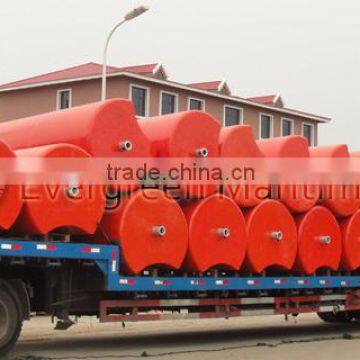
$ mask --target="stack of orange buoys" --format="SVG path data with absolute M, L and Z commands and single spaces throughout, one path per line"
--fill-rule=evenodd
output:
M 309 148 L 306 138 L 296 135 L 255 141 L 252 127 L 244 125 L 221 127 L 220 122 L 204 112 L 192 111 L 137 119 L 132 102 L 122 99 L 114 99 L 30 117 L 0 124 L 0 159 L 16 159 L 18 164 L 35 159 L 42 176 L 54 175 L 47 165 L 57 158 L 66 163 L 66 169 L 56 181 L 16 185 L 17 181 L 0 184 L 0 231 L 10 238 L 16 235 L 48 239 L 54 234 L 71 234 L 70 240 L 78 240 L 84 235 L 97 244 L 119 244 L 121 259 L 121 272 L 130 275 L 149 275 L 145 271 L 162 276 L 202 275 L 218 274 L 222 276 L 258 274 L 273 276 L 285 273 L 292 275 L 318 275 L 336 271 L 356 272 L 360 270 L 360 184 L 356 181 L 345 183 L 356 170 L 346 159 L 360 157 L 360 152 L 350 154 L 347 145 L 339 145 Z M 123 183 L 112 180 L 119 190 L 112 199 L 106 198 L 103 182 L 87 182 L 88 168 L 83 172 L 76 166 L 91 162 L 95 157 L 106 161 L 101 172 L 101 180 L 107 172 L 107 164 L 113 159 L 133 170 L 133 177 L 140 164 L 146 163 L 143 181 L 133 178 L 135 182 L 123 188 Z M 322 184 L 309 185 L 303 182 L 292 185 L 292 170 L 308 165 L 320 172 Z M 271 171 L 263 177 L 247 180 L 234 178 L 233 168 L 243 169 L 244 161 Z M 327 176 L 334 175 L 332 169 L 326 171 L 313 163 L 334 164 L 338 159 L 344 166 L 336 169 L 339 182 L 327 182 Z M 199 178 L 200 173 L 211 174 L 215 167 L 221 172 L 220 178 Z M 158 165 L 159 178 L 155 181 L 150 177 L 149 167 Z M 29 172 L 27 180 L 37 176 L 38 172 L 31 168 Z M 274 167 L 269 166 L 268 158 L 274 158 Z M 165 189 L 149 188 L 163 184 Z M 287 169 L 283 160 L 289 161 Z

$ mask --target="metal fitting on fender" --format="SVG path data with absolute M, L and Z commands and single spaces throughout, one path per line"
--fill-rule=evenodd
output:
M 228 228 L 220 228 L 218 229 L 217 230 L 217 234 L 221 237 L 226 238 L 230 237 L 231 233 L 230 229 Z
M 124 141 L 119 143 L 119 149 L 122 151 L 127 151 L 127 152 L 132 150 L 133 146 L 132 142 L 130 140 L 126 140 Z
M 283 232 L 281 231 L 273 231 L 269 233 L 270 238 L 271 238 L 275 240 L 279 241 L 283 239 Z
M 332 241 L 332 240 L 331 236 L 325 235 L 323 236 L 321 236 L 318 238 L 321 244 L 326 245 L 330 245 Z
M 205 147 L 197 149 L 196 150 L 195 152 L 197 157 L 201 157 L 204 158 L 208 157 L 208 155 L 209 153 L 207 148 Z
M 80 194 L 80 190 L 78 186 L 69 186 L 66 188 L 66 192 L 69 197 L 74 198 L 78 197 Z
M 153 229 L 153 233 L 157 236 L 161 237 L 165 236 L 166 232 L 166 227 L 162 225 L 158 226 L 154 226 Z

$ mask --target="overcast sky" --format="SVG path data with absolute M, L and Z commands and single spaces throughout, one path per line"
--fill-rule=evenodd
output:
M 226 78 L 233 92 L 242 97 L 280 92 L 287 106 L 332 117 L 334 122 L 320 126 L 320 144 L 347 143 L 354 149 L 360 149 L 360 1 L 353 0 L 169 0 L 0 0 L 0 83 L 6 82 L 91 61 L 101 62 L 103 45 L 107 33 L 126 11 L 139 4 L 145 4 L 151 6 L 151 11 L 122 28 L 113 38 L 109 55 L 109 63 L 117 66 L 159 62 L 164 64 L 172 80 L 191 82 Z

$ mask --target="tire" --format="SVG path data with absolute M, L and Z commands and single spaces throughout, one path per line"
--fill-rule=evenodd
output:
M 324 312 L 320 313 L 317 313 L 317 314 L 322 321 L 329 323 L 348 323 L 352 321 L 353 316 L 346 312 L 339 312 L 335 313 L 331 312 Z
M 350 312 L 353 318 L 356 322 L 360 322 L 360 311 L 352 311 Z
M 3 358 L 14 346 L 17 341 L 21 331 L 22 325 L 22 317 L 18 307 L 15 300 L 8 291 L 0 287 L 0 358 Z

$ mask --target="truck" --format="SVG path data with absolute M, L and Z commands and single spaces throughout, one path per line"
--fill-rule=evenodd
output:
M 153 269 L 144 272 L 138 276 L 124 275 L 121 271 L 122 257 L 121 248 L 117 245 L 96 245 L 87 241 L 69 242 L 69 236 L 54 236 L 27 238 L 0 237 L 0 357 L 5 356 L 15 345 L 21 332 L 23 322 L 37 315 L 49 315 L 56 321 L 55 330 L 66 330 L 76 322 L 76 318 L 83 316 L 96 316 L 101 323 L 114 322 L 157 321 L 161 320 L 225 318 L 244 316 L 273 315 L 296 316 L 303 313 L 317 313 L 321 319 L 327 322 L 348 322 L 360 319 L 360 274 L 334 272 L 310 276 L 297 276 L 282 272 L 269 272 L 254 276 L 249 273 L 247 277 L 239 273 L 214 270 L 201 274 L 191 274 L 178 271 Z

